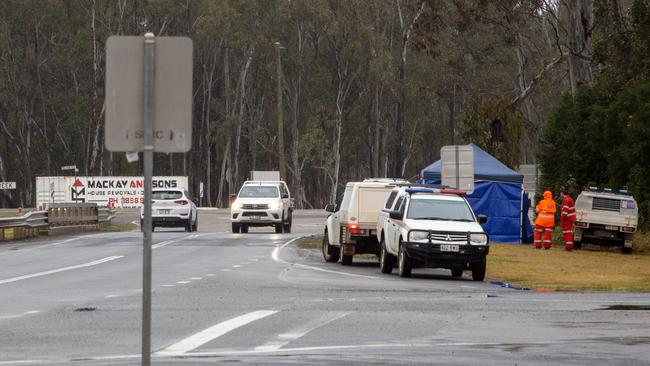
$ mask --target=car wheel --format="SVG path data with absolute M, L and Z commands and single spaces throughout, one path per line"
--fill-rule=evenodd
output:
M 322 242 L 322 251 L 324 259 L 327 262 L 334 263 L 338 261 L 340 257 L 340 249 L 332 246 L 329 243 L 328 234 L 325 230 Z
M 193 231 L 195 232 L 198 231 L 198 216 L 195 220 L 193 227 Z
M 392 272 L 394 264 L 394 256 L 387 252 L 384 239 L 383 237 L 380 244 L 380 269 L 382 273 L 387 274 L 393 273 Z
M 192 230 L 192 219 L 190 216 L 187 221 L 185 225 L 185 231 L 187 232 L 191 232 Z
M 249 227 L 246 225 L 242 225 L 241 228 L 241 232 L 244 233 L 248 233 L 249 231 Z
M 287 223 L 285 223 L 283 228 L 285 233 L 291 233 L 292 221 L 292 214 L 289 214 L 289 218 Z
M 233 223 L 231 224 L 232 228 L 232 232 L 235 233 L 239 233 L 240 231 L 240 226 L 237 224 Z
M 573 245 L 573 249 L 581 249 L 582 247 L 582 242 L 580 241 L 574 241 Z
M 486 259 L 484 258 L 479 262 L 472 263 L 471 267 L 472 275 L 472 280 L 475 281 L 482 281 L 485 279 L 486 269 Z
M 353 261 L 353 255 L 342 255 L 341 258 L 341 264 L 344 265 L 351 265 Z
M 140 224 L 141 232 L 144 232 L 144 227 L 143 220 L 140 220 Z
M 451 272 L 452 277 L 458 278 L 463 276 L 463 270 L 461 269 L 452 269 Z
M 399 271 L 399 276 L 402 277 L 409 277 L 411 276 L 412 268 L 412 264 L 411 259 L 406 253 L 404 247 L 403 247 L 400 242 L 400 250 L 398 255 Z
M 154 232 L 155 231 L 155 227 L 157 227 L 152 223 L 151 231 Z

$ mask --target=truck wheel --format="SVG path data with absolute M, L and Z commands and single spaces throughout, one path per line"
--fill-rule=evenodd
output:
M 287 223 L 284 224 L 283 228 L 285 233 L 291 233 L 292 221 L 292 214 L 289 214 L 289 218 L 287 222 Z
M 452 269 L 451 272 L 452 277 L 457 278 L 462 277 L 463 273 L 463 270 L 461 269 Z
M 353 261 L 353 255 L 342 255 L 341 258 L 341 264 L 344 265 L 351 265 Z
M 283 231 L 283 224 L 275 224 L 275 233 L 282 233 Z
M 581 249 L 582 247 L 582 242 L 580 241 L 574 241 L 573 245 L 573 249 Z
M 325 230 L 324 235 L 322 242 L 322 253 L 325 261 L 330 263 L 334 263 L 338 261 L 340 257 L 340 249 L 332 246 L 329 243 L 328 234 Z
M 232 228 L 232 232 L 235 233 L 239 233 L 240 231 L 240 226 L 237 224 L 233 223 L 231 224 Z
M 404 247 L 403 247 L 400 242 L 400 250 L 398 255 L 399 275 L 401 277 L 409 277 L 411 276 L 412 268 L 412 263 L 411 258 L 409 258 L 405 251 Z
M 241 232 L 244 233 L 248 233 L 249 231 L 249 227 L 246 225 L 242 225 L 241 228 Z
M 486 259 L 484 258 L 479 262 L 472 263 L 471 267 L 472 273 L 472 277 L 473 281 L 482 281 L 485 279 L 486 269 Z
M 392 272 L 394 264 L 394 256 L 387 252 L 384 239 L 382 238 L 380 245 L 380 269 L 382 273 L 387 274 L 393 273 Z

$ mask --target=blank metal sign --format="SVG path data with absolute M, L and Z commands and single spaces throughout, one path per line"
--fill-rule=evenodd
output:
M 144 125 L 144 36 L 112 36 L 107 39 L 106 50 L 106 118 L 105 141 L 108 151 L 143 151 Z M 188 37 L 155 37 L 154 115 L 154 152 L 188 152 L 191 146 L 192 82 L 192 59 L 193 43 Z
M 441 183 L 447 186 L 462 190 L 470 194 L 474 191 L 474 171 L 473 150 L 471 145 L 449 145 L 441 147 Z

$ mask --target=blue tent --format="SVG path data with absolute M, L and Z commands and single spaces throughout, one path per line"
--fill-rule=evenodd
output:
M 475 188 L 474 192 L 466 197 L 475 213 L 488 216 L 488 222 L 482 226 L 489 235 L 491 242 L 506 243 L 524 243 L 532 242 L 532 227 L 527 215 L 530 204 L 529 200 L 523 189 L 523 175 L 510 169 L 498 160 L 474 144 L 470 144 L 473 150 Z M 439 184 L 441 180 L 441 162 L 437 161 L 422 170 L 420 176 L 420 183 Z

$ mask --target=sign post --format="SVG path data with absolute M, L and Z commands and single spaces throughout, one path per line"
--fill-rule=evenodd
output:
M 142 151 L 144 167 L 143 244 L 143 277 L 142 342 L 141 365 L 149 366 L 151 357 L 151 326 L 152 238 L 152 192 L 153 152 L 187 152 L 191 145 L 192 73 L 192 41 L 185 37 L 156 37 L 150 32 L 142 37 L 112 36 L 107 40 L 106 65 L 106 122 L 105 143 L 108 150 L 130 152 Z

